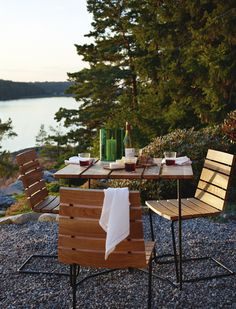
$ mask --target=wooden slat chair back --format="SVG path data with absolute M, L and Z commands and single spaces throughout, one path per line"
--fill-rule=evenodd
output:
M 150 257 L 151 251 L 145 247 L 143 232 L 142 213 L 141 209 L 139 192 L 130 192 L 129 198 L 131 203 L 130 210 L 130 234 L 127 239 L 121 242 L 116 248 L 114 252 L 110 254 L 107 260 L 104 259 L 105 253 L 105 244 L 106 234 L 99 224 L 99 220 L 102 208 L 104 196 L 104 192 L 100 190 L 85 190 L 66 188 L 60 189 L 60 207 L 58 253 L 59 261 L 63 263 L 71 264 L 75 263 L 84 266 L 110 268 L 125 268 L 132 267 L 137 268 L 146 267 Z
M 200 177 L 195 195 L 195 198 L 204 203 L 216 208 L 221 211 L 225 209 L 227 199 L 228 195 L 230 180 L 233 171 L 234 159 L 234 155 L 213 150 L 209 149 L 206 157 L 202 171 Z
M 33 148 L 32 150 L 26 151 L 17 155 L 16 158 L 17 163 L 19 166 L 20 176 L 20 180 L 22 180 L 25 191 L 29 205 L 33 211 L 39 212 L 50 213 L 59 213 L 59 198 L 55 196 L 49 196 L 48 193 L 45 182 L 43 178 L 43 172 L 38 160 L 36 152 Z

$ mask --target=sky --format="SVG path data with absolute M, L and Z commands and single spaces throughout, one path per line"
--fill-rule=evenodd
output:
M 67 80 L 67 72 L 76 72 L 87 66 L 77 54 L 74 44 L 83 44 L 90 41 L 83 36 L 91 30 L 92 15 L 87 12 L 86 5 L 86 0 L 0 0 L 0 79 L 19 81 L 63 81 Z

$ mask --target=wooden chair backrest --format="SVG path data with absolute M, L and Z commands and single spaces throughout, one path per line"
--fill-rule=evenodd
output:
M 46 188 L 45 182 L 43 179 L 43 173 L 38 160 L 36 152 L 33 148 L 32 150 L 26 151 L 17 155 L 16 158 L 17 163 L 19 166 L 20 176 L 20 180 L 22 180 L 26 195 L 28 199 L 29 204 L 32 209 L 41 202 L 48 196 L 48 192 Z
M 227 153 L 209 149 L 203 167 L 195 194 L 195 198 L 196 198 L 220 210 L 224 210 L 229 189 L 229 185 L 231 176 L 233 171 L 235 156 Z
M 107 260 L 104 259 L 105 253 L 105 244 L 106 234 L 99 224 L 99 220 L 102 208 L 104 196 L 103 190 L 94 190 L 70 188 L 61 188 L 60 191 L 59 229 L 58 250 L 59 261 L 63 263 L 70 264 L 76 263 L 82 266 L 113 268 L 123 268 L 132 267 L 137 268 L 146 266 L 146 258 L 143 231 L 142 214 L 140 203 L 140 196 L 138 191 L 130 192 L 129 196 L 130 204 L 130 234 L 127 239 L 118 244 L 114 252 L 110 254 Z

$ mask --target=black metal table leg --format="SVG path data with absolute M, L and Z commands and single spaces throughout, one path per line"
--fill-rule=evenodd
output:
M 178 254 L 179 260 L 179 286 L 181 291 L 182 289 L 182 221 L 181 204 L 181 184 L 180 179 L 177 179 L 177 189 L 178 207 L 178 227 L 179 233 L 178 237 L 179 247 L 179 256 Z

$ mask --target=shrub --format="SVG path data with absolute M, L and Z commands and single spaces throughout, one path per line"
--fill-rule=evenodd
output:
M 222 124 L 222 129 L 226 136 L 230 139 L 233 144 L 236 144 L 236 110 L 233 111 L 229 113 L 224 121 L 223 126 Z
M 203 164 L 203 162 L 209 148 L 221 151 L 229 151 L 230 147 L 230 141 L 224 138 L 223 133 L 220 126 L 216 126 L 214 127 L 208 127 L 197 131 L 193 128 L 180 130 L 180 128 L 164 136 L 155 138 L 152 143 L 151 143 L 143 149 L 143 153 L 156 157 L 163 157 L 163 152 L 167 150 L 176 151 L 178 156 L 187 156 L 191 159 L 194 172 L 194 179 L 191 181 L 183 181 L 183 196 L 189 196 L 193 195 Z M 164 180 L 158 182 L 158 188 L 157 192 L 160 193 L 161 198 L 176 198 L 176 181 L 170 181 Z M 153 192 L 153 184 L 147 183 L 147 191 Z

